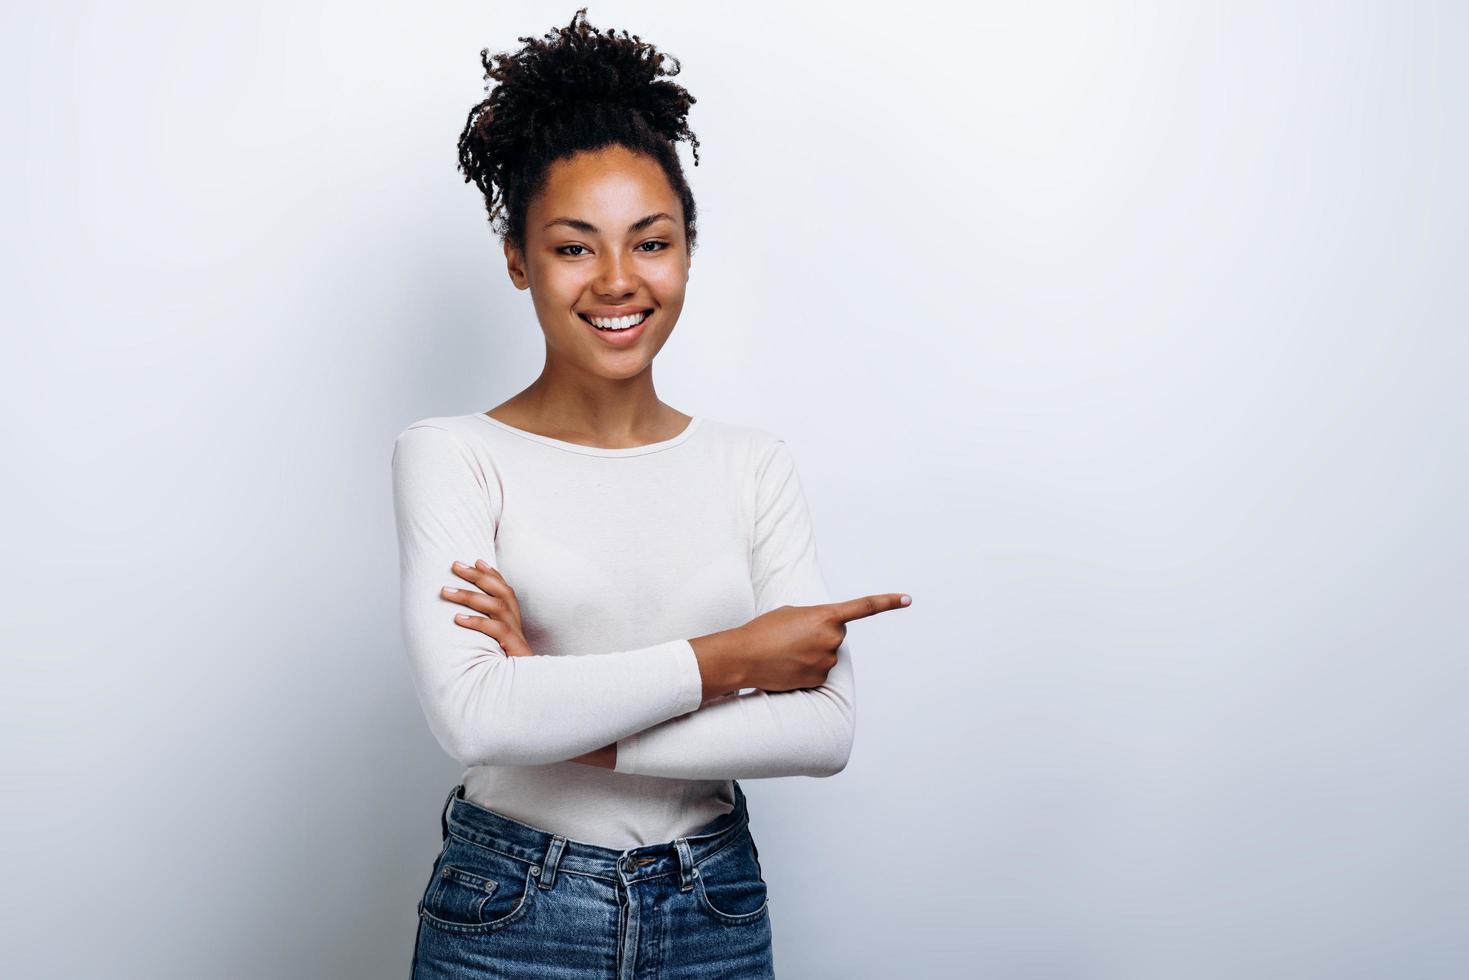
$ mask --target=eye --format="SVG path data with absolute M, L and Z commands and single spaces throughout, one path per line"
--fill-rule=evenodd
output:
M 637 247 L 641 250 L 643 245 L 655 245 L 660 247 L 654 249 L 644 250 L 651 252 L 659 251 L 667 249 L 669 246 L 667 242 L 656 240 L 650 240 L 642 243 Z
M 585 249 L 585 246 L 578 244 L 571 244 L 559 247 L 555 250 L 559 254 L 578 256 L 583 253 L 569 253 L 564 250 L 573 248 L 580 249 Z

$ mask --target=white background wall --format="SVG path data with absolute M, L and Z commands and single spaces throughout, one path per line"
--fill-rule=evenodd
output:
M 687 307 L 656 368 L 659 394 L 676 408 L 780 431 L 798 455 L 833 592 L 909 591 L 913 608 L 852 625 L 861 723 L 851 766 L 837 778 L 746 781 L 772 902 L 780 975 L 795 978 L 1449 978 L 1469 972 L 1465 612 L 1466 16 L 1452 4 L 668 4 L 591 3 L 592 24 L 628 28 L 683 60 L 703 164 L 688 169 L 702 214 Z M 438 808 L 459 772 L 427 733 L 400 648 L 389 468 L 392 437 L 412 419 L 491 408 L 540 370 L 540 336 L 527 295 L 512 289 L 474 189 L 455 170 L 454 140 L 483 86 L 478 55 L 570 21 L 574 3 L 296 3 L 12 4 L 0 14 L 5 120 L 3 441 L 4 853 L 5 972 L 13 977 L 388 978 L 407 976 L 418 898 L 439 843 Z

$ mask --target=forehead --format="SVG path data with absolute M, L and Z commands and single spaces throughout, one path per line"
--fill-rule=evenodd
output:
M 538 229 L 548 217 L 569 216 L 587 220 L 603 228 L 623 227 L 647 214 L 661 210 L 677 216 L 681 213 L 681 205 L 661 166 L 653 158 L 614 146 L 602 150 L 581 152 L 554 162 L 548 170 L 546 184 L 529 208 L 529 230 Z

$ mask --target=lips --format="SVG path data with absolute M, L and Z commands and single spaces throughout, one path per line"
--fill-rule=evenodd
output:
M 584 314 L 577 314 L 601 342 L 613 348 L 627 348 L 636 344 L 653 316 L 653 311 L 647 311 L 642 320 L 637 325 L 620 330 L 603 329 L 595 326 Z
M 642 316 L 644 323 L 652 314 L 654 310 L 650 309 L 632 310 L 623 313 L 609 314 L 605 315 L 601 314 L 596 315 L 598 319 L 607 320 L 613 320 L 622 319 L 633 316 Z M 609 328 L 598 327 L 592 320 L 591 315 L 578 311 L 578 316 L 593 326 L 600 330 Z

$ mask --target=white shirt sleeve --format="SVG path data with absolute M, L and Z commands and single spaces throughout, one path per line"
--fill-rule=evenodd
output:
M 850 648 L 845 641 L 837 650 L 838 659 L 820 687 L 771 693 L 760 691 L 720 698 L 691 713 L 618 740 L 616 771 L 664 777 L 695 779 L 763 778 L 794 775 L 829 776 L 841 771 L 849 758 L 855 732 L 855 689 Z M 758 616 L 783 605 L 813 605 L 831 601 L 819 567 L 814 531 L 793 458 L 783 440 L 777 441 L 763 460 L 757 476 L 757 504 L 752 571 Z
M 545 764 L 570 759 L 699 707 L 704 687 L 694 650 L 686 638 L 675 638 L 648 648 L 590 655 L 509 657 L 493 637 L 454 622 L 456 612 L 474 612 L 441 596 L 442 587 L 475 588 L 452 572 L 453 561 L 496 563 L 495 534 L 501 502 L 498 482 L 448 429 L 417 422 L 398 434 L 392 458 L 393 498 L 399 545 L 402 629 L 416 689 L 430 729 L 446 752 L 465 766 Z

